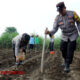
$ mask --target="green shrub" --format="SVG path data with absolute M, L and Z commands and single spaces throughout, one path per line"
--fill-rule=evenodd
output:
M 77 44 L 76 49 L 79 50 L 80 50 L 80 37 L 78 37 L 77 42 Z
M 55 38 L 54 41 L 54 47 L 55 49 L 59 49 L 60 48 L 60 44 L 61 40 L 60 38 Z
M 11 33 L 6 32 L 2 34 L 0 38 L 0 48 L 11 48 L 12 46 L 12 38 L 13 38 L 17 35 L 19 34 L 16 32 L 9 34 Z M 60 42 L 61 42 L 60 38 L 55 38 L 54 41 L 54 49 L 60 49 Z M 39 36 L 39 48 L 42 49 L 43 47 L 44 38 L 41 36 Z M 80 36 L 77 40 L 77 50 L 80 50 Z M 46 47 L 48 50 L 49 44 L 49 38 L 47 38 L 46 41 Z
M 18 36 L 18 33 L 14 33 L 8 34 L 10 33 L 6 32 L 5 33 L 4 32 L 0 38 L 0 48 L 11 48 L 12 44 L 12 38 L 16 36 L 17 34 Z

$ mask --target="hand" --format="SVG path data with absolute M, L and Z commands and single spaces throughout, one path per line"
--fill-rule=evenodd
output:
M 20 50 L 21 54 L 23 51 L 21 48 Z
M 50 34 L 50 32 L 47 28 L 45 31 L 45 34 Z
M 20 57 L 16 56 L 16 62 L 19 62 L 19 58 Z

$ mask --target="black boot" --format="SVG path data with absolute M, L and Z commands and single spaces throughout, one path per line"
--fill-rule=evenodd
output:
M 65 67 L 65 63 L 60 65 L 62 66 L 60 67 Z
M 64 63 L 61 64 L 61 68 L 62 66 L 64 69 L 65 65 L 65 60 Z
M 64 72 L 68 72 L 66 73 L 70 72 L 70 67 L 68 63 L 65 64 Z

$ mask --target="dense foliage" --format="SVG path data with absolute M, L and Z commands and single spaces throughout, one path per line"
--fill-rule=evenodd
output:
M 14 27 L 7 27 L 5 31 L 9 33 L 17 33 L 17 29 Z
M 0 40 L 0 48 L 11 48 L 12 44 L 12 38 L 16 36 L 17 35 L 18 35 L 17 31 L 15 27 L 7 27 L 4 33 L 1 35 Z
M 12 44 L 12 38 L 16 36 L 18 33 L 14 33 L 8 34 L 10 33 L 6 32 L 5 33 L 4 32 L 0 38 L 0 48 L 11 48 Z

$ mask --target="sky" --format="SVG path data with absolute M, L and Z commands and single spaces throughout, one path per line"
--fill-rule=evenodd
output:
M 59 1 L 60 2 L 64 1 L 67 8 L 67 10 L 73 10 L 77 12 L 80 17 L 80 0 L 0 0 L 0 35 L 5 31 L 6 27 L 16 27 L 17 31 L 21 34 L 25 32 L 29 34 L 33 34 L 31 33 L 37 34 L 41 36 L 44 36 L 44 31 L 46 27 L 50 30 L 52 30 L 54 21 L 55 18 L 58 13 L 56 10 L 56 5 Z M 60 36 L 61 32 L 59 29 L 58 32 L 54 35 L 56 36 Z

